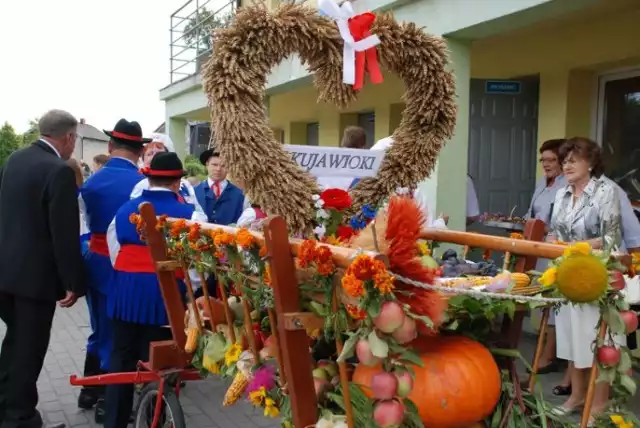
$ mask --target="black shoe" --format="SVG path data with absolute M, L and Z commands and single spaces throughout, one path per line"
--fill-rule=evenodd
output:
M 56 423 L 54 424 L 43 424 L 42 428 L 65 428 L 66 426 L 66 424 L 64 423 Z
M 105 416 L 105 402 L 104 398 L 100 398 L 97 403 L 95 408 L 95 412 L 94 419 L 96 424 L 104 424 Z M 133 423 L 135 420 L 135 412 L 132 412 L 129 418 L 129 423 Z
M 88 410 L 94 407 L 99 399 L 104 395 L 104 387 L 96 386 L 84 386 L 81 391 L 78 398 L 78 407 L 85 410 Z M 85 377 L 99 375 L 104 372 L 100 369 L 100 359 L 96 354 L 86 353 L 83 376 Z
M 84 387 L 81 391 L 78 397 L 78 406 L 80 409 L 89 410 L 93 408 L 97 403 L 99 399 L 98 393 L 96 389 L 89 387 Z

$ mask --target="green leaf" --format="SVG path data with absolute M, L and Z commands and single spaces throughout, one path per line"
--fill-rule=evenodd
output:
M 406 408 L 406 411 L 410 413 L 418 413 L 418 409 L 414 402 L 408 398 L 405 398 L 404 400 L 404 404 Z
M 359 335 L 355 333 L 350 333 L 349 332 L 350 336 L 344 344 L 343 349 L 340 355 L 337 360 L 337 362 L 342 362 L 351 357 L 354 353 L 355 346 L 359 338 Z
M 619 313 L 615 308 L 611 307 L 607 307 L 603 314 L 603 318 L 607 323 L 612 334 L 625 334 L 625 325 L 623 320 Z
M 310 306 L 312 310 L 316 315 L 324 317 L 328 315 L 329 313 L 328 309 L 323 305 L 315 301 L 310 301 Z
M 389 347 L 387 343 L 378 337 L 375 331 L 371 331 L 368 337 L 368 341 L 373 355 L 379 358 L 386 358 L 389 353 Z
M 367 309 L 368 314 L 373 318 L 377 317 L 379 315 L 381 308 L 381 301 L 378 299 L 373 299 L 368 302 Z
M 415 365 L 419 367 L 424 367 L 424 365 L 422 361 L 418 355 L 416 353 L 411 350 L 405 350 L 400 356 L 398 359 L 401 361 L 410 363 Z
M 617 368 L 617 371 L 622 374 L 626 374 L 628 371 L 632 369 L 632 361 L 631 357 L 629 353 L 625 351 L 621 351 L 621 358 Z
M 409 312 L 408 315 L 412 318 L 416 320 L 418 320 L 424 323 L 428 328 L 432 328 L 434 325 L 433 321 L 428 317 L 424 316 L 417 315 Z
M 634 379 L 626 374 L 622 374 L 620 378 L 620 382 L 623 387 L 628 391 L 631 396 L 635 395 L 637 388 L 636 381 L 635 383 Z

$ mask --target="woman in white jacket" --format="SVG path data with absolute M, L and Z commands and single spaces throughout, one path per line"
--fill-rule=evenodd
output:
M 142 167 L 148 167 L 153 157 L 160 152 L 175 152 L 173 143 L 168 135 L 155 133 L 150 136 L 154 140 L 145 146 L 144 152 L 142 158 Z M 186 179 L 182 177 L 179 194 L 184 200 L 184 202 L 193 205 L 195 209 L 194 220 L 197 216 L 197 221 L 207 222 L 208 220 L 195 195 L 194 189 L 190 182 Z M 131 194 L 132 199 L 140 196 L 144 190 L 149 189 L 149 183 L 146 177 L 135 186 Z

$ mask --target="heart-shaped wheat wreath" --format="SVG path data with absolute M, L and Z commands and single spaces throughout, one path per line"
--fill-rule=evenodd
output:
M 313 227 L 315 210 L 312 195 L 320 193 L 313 177 L 298 166 L 275 138 L 270 126 L 264 102 L 264 90 L 269 72 L 283 60 L 296 53 L 314 76 L 320 100 L 331 102 L 341 109 L 357 98 L 357 93 L 342 81 L 343 41 L 334 22 L 318 14 L 317 10 L 298 4 L 286 4 L 271 12 L 261 5 L 240 8 L 231 27 L 216 31 L 212 56 L 203 71 L 203 85 L 211 106 L 213 143 L 227 163 L 231 175 L 244 183 L 245 190 L 251 201 L 261 206 L 267 213 L 284 217 L 291 231 L 295 233 L 308 233 Z M 351 192 L 354 211 L 366 204 L 376 205 L 400 187 L 413 188 L 432 173 L 439 152 L 446 141 L 452 136 L 456 119 L 455 86 L 453 75 L 446 70 L 448 59 L 446 44 L 443 39 L 426 34 L 413 23 L 398 23 L 389 13 L 377 16 L 371 30 L 382 41 L 376 48 L 383 67 L 401 77 L 406 87 L 404 98 L 406 105 L 400 126 L 393 134 L 394 143 L 388 151 L 376 177 L 362 180 Z

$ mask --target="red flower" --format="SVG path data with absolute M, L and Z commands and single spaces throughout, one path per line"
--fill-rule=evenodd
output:
M 324 191 L 320 194 L 320 198 L 324 201 L 324 208 L 329 209 L 334 209 L 340 211 L 350 207 L 352 203 L 351 198 L 347 191 L 341 189 L 335 188 L 331 188 Z
M 355 235 L 355 231 L 350 227 L 345 225 L 339 225 L 336 232 L 336 236 L 343 242 L 347 242 Z

